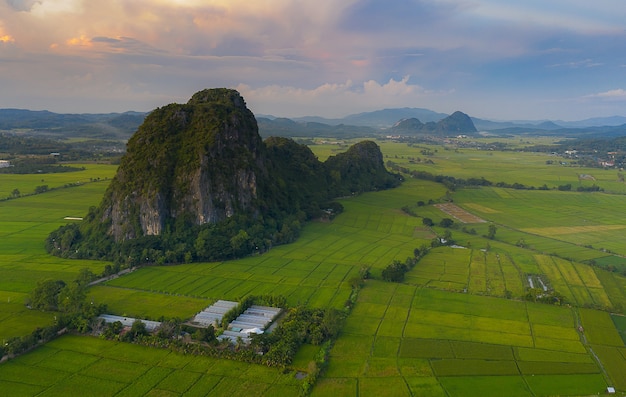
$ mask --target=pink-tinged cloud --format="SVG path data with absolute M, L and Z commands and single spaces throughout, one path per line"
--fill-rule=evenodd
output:
M 0 38 L 0 43 L 13 43 L 15 42 L 15 38 L 9 35 L 1 35 Z
M 71 39 L 66 40 L 66 44 L 71 47 L 90 47 L 94 46 L 92 40 L 84 35 L 82 35 L 78 37 L 69 38 Z
M 418 85 L 409 83 L 409 75 L 400 80 L 390 79 L 387 83 L 381 84 L 372 80 L 357 84 L 350 80 L 340 84 L 327 83 L 311 89 L 275 85 L 255 88 L 242 84 L 236 87 L 242 94 L 251 108 L 256 113 L 271 114 L 280 109 L 279 115 L 292 117 L 316 114 L 323 115 L 327 117 L 342 117 L 352 113 L 374 110 L 386 107 L 407 107 L 423 106 L 431 99 L 444 97 L 450 93 L 429 91 Z
M 338 115 L 395 106 L 428 107 L 438 111 L 468 110 L 484 116 L 517 113 L 513 118 L 532 118 L 593 116 L 589 98 L 582 100 L 586 94 L 603 90 L 623 78 L 626 53 L 624 30 L 626 13 L 622 0 L 559 0 L 522 2 L 511 0 L 174 0 L 0 0 L 0 88 L 0 107 L 33 107 L 61 111 L 101 111 L 146 110 L 171 101 L 184 101 L 195 91 L 210 87 L 246 87 L 250 102 L 262 112 L 278 115 Z M 592 102 L 610 113 L 619 106 L 620 91 L 607 93 Z M 554 106 L 544 106 L 548 98 Z

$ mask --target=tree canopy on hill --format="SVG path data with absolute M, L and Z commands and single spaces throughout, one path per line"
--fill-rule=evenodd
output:
M 171 104 L 152 112 L 128 143 L 127 152 L 100 206 L 91 208 L 83 223 L 64 226 L 51 234 L 46 242 L 49 252 L 65 257 L 104 258 L 128 264 L 147 262 L 164 263 L 227 259 L 264 251 L 274 245 L 293 241 L 298 237 L 303 221 L 322 216 L 332 216 L 342 209 L 341 205 L 332 201 L 335 197 L 398 186 L 401 178 L 385 170 L 379 147 L 373 142 L 362 142 L 322 163 L 315 156 L 308 147 L 286 138 L 270 138 L 264 142 L 260 138 L 256 121 L 239 94 L 234 90 L 216 89 L 197 92 L 187 104 Z

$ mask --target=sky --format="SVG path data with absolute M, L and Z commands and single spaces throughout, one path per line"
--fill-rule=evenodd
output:
M 0 108 L 17 108 L 68 113 L 100 113 L 149 110 L 171 103 L 185 103 L 194 93 L 205 88 L 222 87 L 238 89 L 253 113 L 289 117 L 316 115 L 330 118 L 387 108 L 418 107 L 446 113 L 460 110 L 473 116 L 501 120 L 570 120 L 626 114 L 626 6 L 623 0 L 171 0 L 0 0 Z

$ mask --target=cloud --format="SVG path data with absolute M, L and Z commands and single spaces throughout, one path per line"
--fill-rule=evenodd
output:
M 38 2 L 38 0 L 6 0 L 7 4 L 13 8 L 14 10 L 21 11 L 29 11 L 32 7 L 34 4 Z
M 80 47 L 92 47 L 93 45 L 92 40 L 83 35 L 79 36 L 81 37 L 74 37 L 67 40 L 66 39 L 66 43 L 68 46 L 75 47 L 73 46 Z
M 83 0 L 38 0 L 31 8 L 31 13 L 39 17 L 49 17 L 58 14 L 80 14 L 83 10 Z
M 459 5 L 452 2 L 446 1 L 404 0 L 385 1 L 375 0 L 360 0 L 343 10 L 342 16 L 339 22 L 344 30 L 364 32 L 370 34 L 377 31 L 402 30 L 413 30 L 419 26 L 436 24 L 451 17 Z
M 368 80 L 356 85 L 351 79 L 341 83 L 328 83 L 309 89 L 286 86 L 273 85 L 256 88 L 241 84 L 236 87 L 242 94 L 255 113 L 271 113 L 280 110 L 279 116 L 287 116 L 291 117 L 309 115 L 322 115 L 326 117 L 342 117 L 350 113 L 379 109 L 383 107 L 401 107 L 422 105 L 434 97 L 444 97 L 449 93 L 430 91 L 425 89 L 419 85 L 409 83 L 410 77 L 406 76 L 400 80 L 391 79 L 382 84 L 373 80 Z
M 589 99 L 597 99 L 611 101 L 626 101 L 626 90 L 620 88 L 618 89 L 614 89 L 603 92 L 587 95 L 582 98 Z
M 474 0 L 474 6 L 469 11 L 469 15 L 489 21 L 498 21 L 498 23 L 519 26 L 524 25 L 530 30 L 539 28 L 543 31 L 564 31 L 575 32 L 585 35 L 623 35 L 623 21 L 626 16 L 626 12 L 618 1 L 612 0 L 598 0 L 594 2 L 571 0 L 552 0 L 539 5 L 534 2 L 522 2 L 510 0 Z
M 595 62 L 591 59 L 585 59 L 583 60 L 566 62 L 549 65 L 549 67 L 557 68 L 561 67 L 565 67 L 574 69 L 583 68 L 589 68 L 603 66 L 604 64 L 599 62 Z
M 73 101 L 84 109 L 92 102 L 96 112 L 104 104 L 141 110 L 172 101 L 186 101 L 193 92 L 206 87 L 245 87 L 254 106 L 276 115 L 338 114 L 395 106 L 424 106 L 442 111 L 484 108 L 493 113 L 527 111 L 534 107 L 542 112 L 553 110 L 541 105 L 541 97 L 579 99 L 601 87 L 609 88 L 621 77 L 618 66 L 626 65 L 624 27 L 626 8 L 621 6 L 622 0 L 561 0 L 520 2 L 515 0 L 260 0 L 0 0 L 0 48 L 1 54 L 0 105 L 14 106 L 17 92 L 27 107 L 31 100 L 50 101 L 52 107 Z M 596 98 L 596 102 L 587 99 L 587 104 L 610 105 Z M 577 116 L 581 111 L 572 107 L 568 111 Z M 60 94 L 66 99 L 55 101 Z
M 15 38 L 10 35 L 3 35 L 1 36 L 0 37 L 0 43 L 13 43 L 15 42 Z

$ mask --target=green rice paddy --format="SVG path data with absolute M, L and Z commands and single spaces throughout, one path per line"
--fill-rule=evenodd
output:
M 283 372 L 262 366 L 204 357 L 186 356 L 162 350 L 87 337 L 64 336 L 28 354 L 2 365 L 0 372 L 0 387 L 4 395 L 19 396 L 27 395 L 50 396 L 73 395 L 105 396 L 176 395 L 195 396 L 235 394 L 246 395 L 273 395 L 298 396 L 299 385 L 292 372 Z
M 626 255 L 621 238 L 626 219 L 626 203 L 621 195 L 484 188 L 455 191 L 453 203 L 498 226 L 495 240 L 484 239 L 488 224 L 473 224 L 451 230 L 459 248 L 441 247 L 430 250 L 399 284 L 380 281 L 381 271 L 394 259 L 403 261 L 445 229 L 423 227 L 422 216 L 438 221 L 449 216 L 431 205 L 417 206 L 417 202 L 437 201 L 446 195 L 446 188 L 436 183 L 408 179 L 401 187 L 342 200 L 346 211 L 331 222 L 310 222 L 295 243 L 276 247 L 266 254 L 225 262 L 146 267 L 90 289 L 90 299 L 108 304 L 111 313 L 148 318 L 171 317 L 188 318 L 218 299 L 238 299 L 250 294 L 283 294 L 290 305 L 342 308 L 351 293 L 351 280 L 363 266 L 371 266 L 373 279 L 367 281 L 332 350 L 327 370 L 311 392 L 315 396 L 390 395 L 423 396 L 512 396 L 597 395 L 611 385 L 624 394 L 626 365 L 625 322 L 605 309 L 623 313 L 626 307 L 626 277 L 581 262 L 593 260 L 599 265 L 620 267 L 621 259 L 608 251 Z M 44 396 L 79 394 L 110 396 L 165 395 L 299 395 L 301 387 L 295 371 L 307 372 L 319 348 L 305 345 L 286 371 L 225 360 L 179 355 L 168 351 L 86 337 L 64 336 L 23 356 L 0 365 L 0 390 L 9 395 Z M 0 338 L 22 335 L 53 321 L 53 314 L 29 311 L 22 301 L 39 279 L 52 278 L 72 279 L 83 266 L 101 272 L 104 262 L 64 260 L 46 255 L 42 240 L 68 216 L 81 216 L 101 198 L 107 183 L 103 181 L 0 202 Z M 438 149 L 430 158 L 435 163 L 409 162 L 409 158 L 423 157 L 421 148 L 386 142 L 381 145 L 386 158 L 409 168 L 460 177 L 482 177 L 537 186 L 579 182 L 575 173 L 593 174 L 599 185 L 621 193 L 608 171 L 546 165 L 547 156 L 525 153 Z M 527 275 L 539 275 L 570 303 L 559 306 L 522 301 L 529 284 Z M 321 159 L 344 149 L 336 145 L 317 145 L 312 148 Z M 12 179 L 4 190 L 27 189 L 43 183 L 32 178 L 20 186 Z M 112 175 L 113 169 L 93 169 L 86 179 Z M 61 186 L 78 177 L 70 174 L 56 182 Z M 419 216 L 409 216 L 400 208 L 410 206 Z

